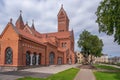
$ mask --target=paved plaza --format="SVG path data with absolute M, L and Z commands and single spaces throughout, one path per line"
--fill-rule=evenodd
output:
M 38 73 L 34 72 L 22 71 L 10 71 L 8 72 L 0 72 L 0 80 L 14 80 L 18 78 L 26 77 L 30 76 L 31 77 L 41 78 L 45 78 L 53 74 L 43 73 Z
M 53 65 L 45 67 L 36 68 L 32 68 L 23 70 L 20 71 L 27 71 L 31 72 L 44 73 L 54 74 L 65 70 L 73 67 L 76 67 L 80 64 L 74 64 L 72 65 Z
M 77 67 L 78 65 L 79 64 L 75 64 L 73 65 L 53 65 L 45 67 L 41 67 L 35 68 L 26 69 L 18 71 L 14 71 L 4 72 L 0 72 L 0 80 L 15 80 L 15 79 L 24 77 L 29 76 L 39 78 L 45 78 L 51 75 L 65 70 L 73 67 Z

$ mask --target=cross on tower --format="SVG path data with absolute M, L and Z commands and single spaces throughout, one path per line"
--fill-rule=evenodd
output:
M 32 21 L 32 24 L 34 24 L 34 18 Z
M 22 14 L 22 10 L 20 10 L 20 16 Z
M 10 18 L 10 23 L 12 23 L 12 18 Z
M 61 4 L 62 9 L 63 8 L 63 4 Z

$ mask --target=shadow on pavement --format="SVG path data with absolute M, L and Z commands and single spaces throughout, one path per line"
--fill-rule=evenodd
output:
M 27 76 L 39 78 L 45 78 L 53 74 L 45 73 L 38 73 L 25 71 L 10 71 L 8 72 L 0 72 L 0 74 L 5 75 L 20 76 L 27 77 Z

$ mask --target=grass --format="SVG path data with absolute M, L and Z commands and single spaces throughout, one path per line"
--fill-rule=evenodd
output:
M 120 63 L 115 64 L 118 66 L 120 66 Z
M 116 71 L 120 70 L 120 68 L 116 68 L 111 66 L 103 65 L 93 65 L 97 68 L 109 70 L 116 70 Z
M 46 80 L 42 78 L 37 78 L 27 77 L 23 77 L 25 78 L 20 78 L 16 80 Z
M 79 69 L 74 68 L 70 68 L 70 69 L 60 72 L 56 74 L 49 76 L 51 77 L 45 78 L 37 78 L 27 77 L 16 79 L 19 80 L 73 80 L 77 73 L 78 73 Z
M 94 65 L 96 68 L 108 70 L 106 73 L 106 71 L 103 72 L 97 71 L 94 72 L 96 79 L 97 80 L 120 80 L 120 69 L 119 68 L 111 67 L 113 66 L 103 65 Z M 107 72 L 110 71 L 112 72 Z M 114 73 L 113 71 L 114 69 Z
M 95 76 L 96 76 L 96 80 L 120 80 L 120 72 L 94 72 Z

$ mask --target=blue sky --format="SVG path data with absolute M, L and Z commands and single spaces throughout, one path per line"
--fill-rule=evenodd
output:
M 104 45 L 103 49 L 103 53 L 114 56 L 120 56 L 120 45 L 116 44 L 118 43 L 113 42 L 114 39 L 113 36 L 107 36 L 107 35 L 103 33 L 99 33 L 98 30 L 98 26 L 96 22 L 95 24 L 96 17 L 95 13 L 99 4 L 101 0 L 65 0 L 0 0 L 0 33 L 2 32 L 6 25 L 9 21 L 10 18 L 14 19 L 13 20 L 13 24 L 16 21 L 19 15 L 19 11 L 22 10 L 22 13 L 25 24 L 27 21 L 30 26 L 32 22 L 32 19 L 34 19 L 35 23 L 35 28 L 41 33 L 52 32 L 56 32 L 57 30 L 57 15 L 60 9 L 61 5 L 62 4 L 67 13 L 70 20 L 70 30 L 72 29 L 74 30 L 75 38 L 75 51 L 79 51 L 81 50 L 77 47 L 77 43 L 79 36 L 79 34 L 85 29 L 92 33 L 92 34 L 100 36 L 98 37 L 103 40 Z

